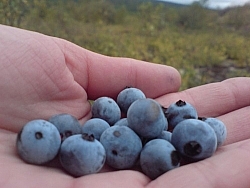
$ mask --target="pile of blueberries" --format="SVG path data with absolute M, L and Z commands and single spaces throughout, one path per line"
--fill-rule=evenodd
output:
M 139 88 L 127 87 L 118 94 L 116 101 L 111 98 L 105 96 L 99 98 L 92 103 L 92 118 L 87 121 L 81 126 L 78 120 L 73 116 L 69 114 L 56 114 L 47 120 L 39 119 L 33 120 L 24 125 L 22 129 L 17 135 L 16 145 L 19 156 L 27 163 L 39 165 L 45 164 L 58 156 L 60 163 L 64 170 L 73 176 L 77 177 L 98 172 L 102 169 L 105 163 L 111 167 L 118 170 L 125 169 L 139 169 L 150 178 L 154 179 L 166 172 L 187 163 L 199 161 L 207 158 L 213 155 L 217 148 L 223 144 L 226 138 L 227 132 L 226 127 L 223 122 L 216 118 L 210 117 L 199 117 L 196 110 L 190 103 L 180 100 L 172 104 L 167 108 L 163 107 L 156 101 L 147 97 Z

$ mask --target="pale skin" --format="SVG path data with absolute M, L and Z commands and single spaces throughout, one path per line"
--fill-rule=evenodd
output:
M 213 83 L 178 92 L 180 84 L 180 75 L 173 67 L 149 63 L 127 58 L 118 58 L 105 56 L 91 52 L 67 41 L 33 32 L 0 25 L 0 152 L 0 187 L 10 188 L 15 187 L 49 187 L 71 188 L 86 187 L 118 188 L 125 187 L 134 188 L 147 187 L 161 187 L 224 188 L 250 188 L 250 164 L 250 117 L 249 113 L 250 97 L 250 78 L 233 78 L 217 83 Z M 168 172 L 153 181 L 138 171 L 130 170 L 113 171 L 106 166 L 101 173 L 75 178 L 69 175 L 59 168 L 55 168 L 56 164 L 48 166 L 38 166 L 27 164 L 20 159 L 16 153 L 15 144 L 17 133 L 27 121 L 38 118 L 48 119 L 51 115 L 64 112 L 76 116 L 82 124 L 91 117 L 89 99 L 93 100 L 101 96 L 109 96 L 115 98 L 119 92 L 127 86 L 138 87 L 144 91 L 148 97 L 155 99 L 166 107 L 171 103 L 180 99 L 188 101 L 196 107 L 200 116 L 210 116 L 217 117 L 226 124 L 228 131 L 228 137 L 223 146 L 211 157 L 205 160 L 178 168 Z

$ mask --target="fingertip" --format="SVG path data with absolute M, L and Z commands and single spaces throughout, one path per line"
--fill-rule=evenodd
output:
M 150 80 L 146 80 L 144 84 L 138 83 L 138 87 L 142 87 L 142 88 L 145 92 L 147 97 L 154 98 L 156 98 L 166 94 L 176 92 L 179 90 L 181 83 L 181 76 L 179 72 L 173 67 L 165 65 L 159 64 L 148 63 L 148 70 L 151 70 Z

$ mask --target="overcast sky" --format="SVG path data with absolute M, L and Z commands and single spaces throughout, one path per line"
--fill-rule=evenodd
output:
M 232 6 L 237 6 L 241 5 L 240 6 L 245 4 L 246 2 L 250 2 L 250 0 L 208 0 L 208 6 L 211 8 L 219 8 L 221 9 L 226 8 Z M 184 4 L 190 4 L 196 1 L 200 1 L 198 0 L 162 0 L 165 1 L 177 3 Z

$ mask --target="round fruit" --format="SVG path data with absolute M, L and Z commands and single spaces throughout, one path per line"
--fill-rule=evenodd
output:
M 48 162 L 55 158 L 59 150 L 61 143 L 61 138 L 58 129 L 51 123 L 47 121 L 39 119 L 35 120 L 33 120 L 24 125 L 22 129 L 18 134 L 16 142 L 17 150 L 18 153 L 21 158 L 28 163 L 35 164 L 43 164 Z
M 78 134 L 67 138 L 62 144 L 61 147 L 59 154 L 60 163 L 65 170 L 72 175 L 77 177 L 89 174 L 96 173 L 101 170 L 105 162 L 106 156 L 105 150 L 101 143 L 97 140 L 91 135 L 85 134 Z
M 117 99 L 117 103 L 119 106 L 122 112 L 124 112 L 126 114 L 129 107 L 132 103 L 138 99 L 142 99 L 147 97 L 145 95 L 140 89 L 136 88 L 131 87 L 127 88 L 123 90 L 118 94 Z
M 73 116 L 69 114 L 64 113 L 62 114 L 57 114 L 51 117 L 48 121 L 55 125 L 59 131 L 62 140 L 63 142 L 66 138 L 75 134 L 80 134 L 81 132 L 81 126 L 78 120 Z
M 95 118 L 100 118 L 106 121 L 107 122 L 111 125 L 112 125 L 118 121 L 121 117 L 121 113 L 120 109 L 118 105 L 112 98 L 106 97 L 101 97 L 99 98 L 93 102 L 92 109 L 92 117 Z
M 165 128 L 167 127 L 168 123 L 166 118 L 165 117 L 161 107 L 155 100 L 147 98 L 148 99 L 139 99 L 134 102 L 130 107 L 128 110 L 127 118 L 128 122 L 128 126 L 133 130 L 140 136 L 146 138 L 154 138 L 160 135 Z
M 196 161 L 207 158 L 211 156 L 212 156 L 216 149 L 217 145 L 217 140 L 216 135 L 213 129 L 206 123 L 200 120 L 194 119 L 188 119 L 180 122 L 175 128 L 172 133 L 171 142 L 178 151 L 184 156 L 188 158 Z
M 181 159 L 178 153 L 174 147 L 171 143 L 165 140 L 161 139 L 154 139 L 150 141 L 143 147 L 143 148 L 140 155 L 140 163 L 142 170 L 146 175 L 152 179 L 154 179 L 168 171 L 173 169 L 179 167 L 180 163 L 180 159 Z
M 142 148 L 142 144 L 140 139 L 136 133 L 128 127 L 126 126 L 112 126 L 104 131 L 100 139 L 101 144 L 103 145 L 106 151 L 107 159 L 106 158 L 106 163 L 110 166 L 117 169 L 127 169 L 133 167 L 137 161 L 138 158 Z
M 209 124 L 214 130 L 216 134 L 217 138 L 217 147 L 220 147 L 225 142 L 227 135 L 227 130 L 225 124 L 220 120 L 216 118 L 209 117 L 207 118 L 201 118 L 201 120 Z
M 165 114 L 166 117 L 168 121 L 170 130 L 171 129 L 174 129 L 177 124 L 182 121 L 186 119 L 197 119 L 198 117 L 197 111 L 196 110 L 191 104 L 181 100 L 178 101 L 172 104 L 166 109 Z
M 82 133 L 87 133 L 85 134 L 91 135 L 91 134 L 93 135 L 95 139 L 100 140 L 100 137 L 103 132 L 108 128 L 111 126 L 104 120 L 99 118 L 92 118 L 94 119 L 90 119 L 84 123 L 81 129 L 82 129 Z

